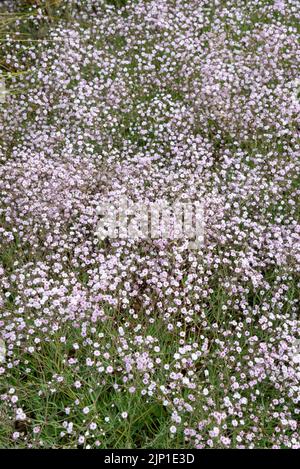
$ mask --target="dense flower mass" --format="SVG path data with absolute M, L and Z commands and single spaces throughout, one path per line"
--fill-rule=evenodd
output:
M 206 1 L 202 0 L 56 1 L 55 11 L 32 5 L 16 16 L 22 2 L 6 0 L 1 7 L 4 20 L 1 59 L 7 92 L 0 106 L 0 219 L 0 336 L 6 349 L 0 363 L 0 414 L 10 447 L 65 447 L 300 448 L 299 422 L 300 404 L 300 352 L 298 307 L 300 228 L 297 201 L 299 194 L 299 76 L 300 54 L 297 29 L 300 13 L 297 0 Z M 146 204 L 161 198 L 173 202 L 184 195 L 204 204 L 205 238 L 200 248 L 191 250 L 186 239 L 99 239 L 95 234 L 99 221 L 98 205 L 115 203 L 126 198 Z

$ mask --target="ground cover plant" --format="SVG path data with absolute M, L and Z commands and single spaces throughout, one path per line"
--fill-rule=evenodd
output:
M 0 79 L 5 89 L 0 100 L 0 327 L 1 347 L 0 380 L 0 448 L 299 448 L 300 365 L 298 299 L 299 275 L 299 60 L 299 3 L 295 0 L 135 0 L 77 0 L 29 1 L 7 0 L 0 3 Z M 100 238 L 95 235 L 100 217 L 96 207 L 128 198 L 146 204 L 157 199 L 172 201 L 183 195 L 204 205 L 204 244 L 193 250 L 185 237 L 175 240 L 165 237 L 153 239 Z

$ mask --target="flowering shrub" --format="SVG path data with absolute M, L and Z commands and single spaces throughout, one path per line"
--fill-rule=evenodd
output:
M 23 2 L 6 0 L 1 7 L 4 21 L 1 57 L 6 94 L 0 105 L 0 188 L 1 192 L 0 265 L 0 332 L 1 342 L 0 381 L 1 447 L 58 448 L 132 447 L 229 448 L 299 448 L 299 321 L 297 314 L 300 232 L 297 204 L 299 193 L 299 49 L 297 27 L 299 12 L 297 0 L 275 1 L 134 0 L 120 1 L 77 0 L 54 2 L 50 13 L 42 3 L 25 8 Z M 146 205 L 161 199 L 172 203 L 183 195 L 205 207 L 204 243 L 191 251 L 187 239 L 141 239 L 96 237 L 100 206 L 129 199 Z

